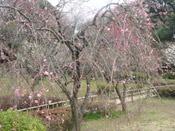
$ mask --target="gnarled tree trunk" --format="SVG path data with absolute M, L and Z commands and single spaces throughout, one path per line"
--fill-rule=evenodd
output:
M 119 90 L 117 85 L 119 84 L 116 84 L 115 87 L 116 92 L 118 96 L 121 103 L 123 113 L 124 112 L 128 111 L 127 110 L 126 101 L 125 103 L 126 95 L 126 87 L 124 83 L 123 86 L 124 87 L 123 90 L 123 97 L 121 94 L 120 90 Z

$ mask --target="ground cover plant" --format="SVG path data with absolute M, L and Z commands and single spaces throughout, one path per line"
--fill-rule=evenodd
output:
M 25 113 L 14 111 L 11 109 L 10 109 L 6 111 L 1 111 L 0 114 L 0 130 L 3 131 L 12 131 L 14 130 L 19 131 L 23 130 L 21 131 L 46 131 L 46 126 L 43 125 L 39 119 L 39 118 L 32 117 L 32 116 L 27 113 Z

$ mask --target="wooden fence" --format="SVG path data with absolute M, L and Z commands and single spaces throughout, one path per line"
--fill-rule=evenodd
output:
M 128 98 L 130 97 L 132 101 L 134 101 L 134 97 L 144 95 L 146 97 L 153 97 L 158 95 L 157 92 L 156 88 L 158 88 L 158 86 L 156 87 L 144 88 L 138 89 L 128 90 L 126 96 Z M 69 100 L 64 100 L 66 101 L 62 101 L 54 102 L 49 104 L 45 104 L 31 107 L 17 110 L 18 111 L 31 111 L 33 110 L 47 108 L 45 109 L 55 108 L 62 107 L 66 107 L 70 106 L 69 104 Z M 90 96 L 89 97 L 89 102 L 93 102 L 97 100 L 99 97 L 99 95 L 92 95 Z M 118 97 L 116 93 L 114 92 L 112 93 L 111 93 L 109 97 L 110 97 L 111 101 L 112 100 L 118 99 Z M 78 100 L 80 101 L 84 99 L 84 97 L 79 97 Z

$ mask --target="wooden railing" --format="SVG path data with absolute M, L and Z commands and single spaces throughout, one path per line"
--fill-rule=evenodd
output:
M 130 97 L 132 100 L 133 101 L 135 96 L 144 95 L 146 95 L 146 97 L 152 97 L 157 96 L 156 88 L 158 88 L 158 85 L 157 87 L 145 88 L 138 89 L 128 90 L 126 96 L 126 97 Z M 17 110 L 18 111 L 29 111 L 33 110 L 46 108 L 48 109 L 53 108 L 57 108 L 61 106 L 61 107 L 65 107 L 70 106 L 69 104 L 69 100 L 64 100 L 66 101 L 62 101 L 54 102 L 49 104 L 45 104 L 31 107 Z M 98 100 L 96 99 L 100 96 L 96 95 L 92 95 L 90 96 L 89 97 L 89 101 L 92 102 L 96 100 Z M 115 92 L 111 94 L 110 95 L 110 99 L 118 99 L 118 97 L 116 93 Z M 86 97 L 79 97 L 78 100 L 80 101 L 84 99 Z

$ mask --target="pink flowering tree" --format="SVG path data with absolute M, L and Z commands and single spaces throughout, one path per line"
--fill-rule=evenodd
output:
M 156 56 L 156 50 L 152 48 L 152 44 L 156 42 L 152 37 L 151 29 L 155 26 L 150 20 L 149 16 L 146 12 L 146 10 L 143 4 L 143 1 L 139 1 L 135 2 L 132 2 L 127 5 L 121 5 L 113 3 L 106 6 L 101 9 L 96 15 L 93 22 L 96 24 L 98 36 L 98 50 L 97 54 L 98 58 L 96 61 L 97 64 L 100 69 L 101 73 L 107 81 L 111 83 L 115 88 L 116 92 L 120 99 L 123 111 L 127 110 L 125 102 L 127 87 L 126 89 L 126 84 L 129 83 L 134 82 L 136 76 L 133 75 L 133 72 L 141 72 L 146 74 L 147 78 L 146 83 L 150 84 L 150 78 L 152 74 L 156 74 L 159 67 L 158 59 L 159 60 L 161 59 Z M 118 86 L 120 84 L 124 87 L 122 93 Z
M 70 103 L 72 116 L 72 129 L 76 131 L 80 131 L 80 124 L 86 108 L 90 91 L 90 76 L 92 71 L 94 71 L 93 65 L 91 61 L 91 57 L 92 53 L 90 55 L 91 47 L 89 47 L 90 39 L 87 38 L 86 34 L 86 30 L 89 25 L 86 25 L 84 29 L 79 30 L 75 34 L 75 27 L 68 18 L 67 14 L 64 8 L 72 0 L 68 1 L 61 0 L 55 8 L 49 7 L 45 4 L 41 6 L 41 0 L 30 1 L 26 0 L 4 0 L 0 6 L 1 11 L 0 12 L 1 14 L 8 13 L 7 19 L 1 21 L 1 25 L 8 24 L 14 24 L 16 30 L 16 40 L 20 35 L 24 35 L 23 36 L 22 44 L 18 51 L 15 52 L 16 59 L 12 65 L 14 74 L 18 76 L 20 73 L 30 86 L 31 90 L 34 91 L 34 87 L 38 82 L 44 78 L 46 78 L 52 82 L 56 83 L 58 88 L 59 88 L 63 91 Z M 78 96 L 81 86 L 82 79 L 86 81 L 86 87 L 87 89 L 84 96 L 85 98 L 81 104 L 78 100 Z M 21 96 L 19 88 L 14 91 L 17 96 Z M 32 77 L 32 83 L 26 79 L 26 76 Z M 29 99 L 32 99 L 33 95 L 32 93 L 29 97 Z M 41 97 L 41 94 L 37 94 L 37 97 Z M 72 83 L 73 87 L 71 89 L 70 86 Z M 35 100 L 35 104 L 39 102 Z M 10 38 L 6 38 L 7 40 Z
M 8 23 L 6 24 L 15 23 L 17 30 L 17 36 L 23 34 L 23 46 L 16 53 L 17 58 L 13 64 L 15 74 L 31 74 L 34 81 L 34 84 L 45 77 L 57 84 L 57 87 L 63 91 L 70 103 L 72 116 L 72 130 L 76 131 L 80 131 L 81 120 L 85 112 L 87 105 L 91 87 L 90 83 L 94 72 L 100 73 L 108 79 L 108 81 L 114 85 L 117 93 L 122 103 L 123 111 L 126 111 L 125 99 L 126 93 L 126 84 L 128 81 L 133 79 L 132 72 L 135 71 L 145 72 L 148 74 L 155 72 L 159 65 L 157 63 L 156 58 L 154 55 L 154 51 L 151 47 L 151 43 L 155 40 L 152 39 L 150 30 L 153 26 L 149 19 L 141 2 L 133 2 L 126 6 L 113 3 L 106 6 L 99 10 L 92 21 L 77 30 L 76 25 L 71 23 L 64 8 L 67 4 L 67 1 L 61 0 L 55 8 L 50 8 L 46 5 L 40 6 L 40 0 L 31 1 L 25 0 L 15 0 L 11 1 L 7 0 L 0 5 L 1 13 L 7 12 L 11 14 L 6 20 L 1 21 L 2 24 Z M 84 100 L 80 103 L 77 98 L 82 87 L 82 80 L 86 80 L 86 91 L 84 95 Z M 123 86 L 123 97 L 118 87 L 120 82 Z M 19 90 L 16 90 L 16 94 L 19 94 Z M 69 84 L 73 85 L 71 90 Z

